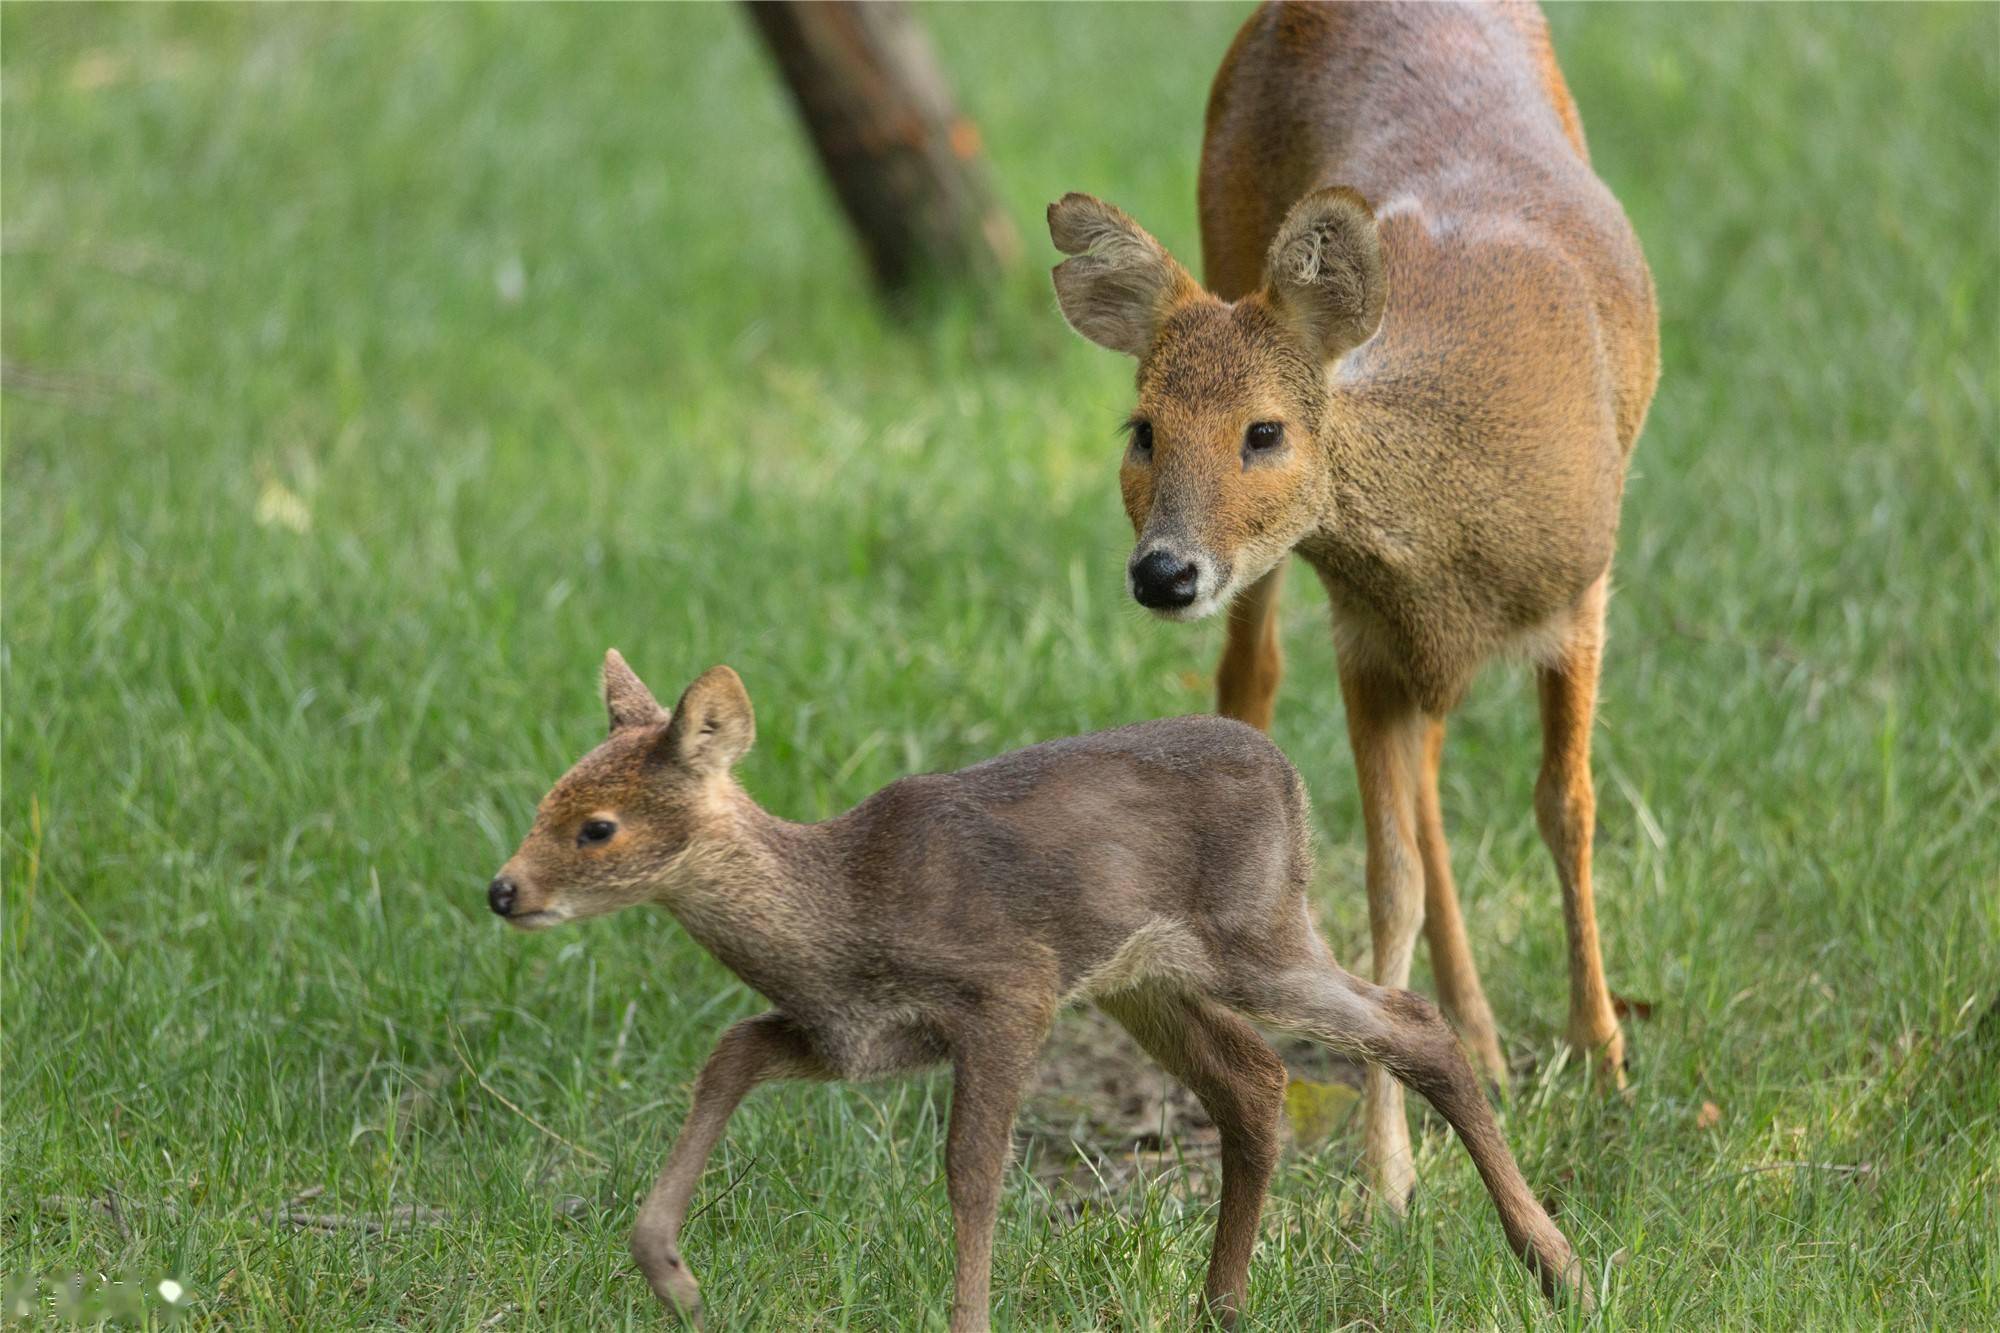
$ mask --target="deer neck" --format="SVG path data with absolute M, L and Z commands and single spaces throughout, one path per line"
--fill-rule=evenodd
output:
M 1405 596 L 1425 579 L 1425 562 L 1432 545 L 1421 452 L 1416 449 L 1435 427 L 1419 418 L 1409 407 L 1358 388 L 1335 390 L 1321 433 L 1329 474 L 1328 503 L 1320 523 L 1297 547 L 1331 587 L 1346 589 L 1356 599 L 1371 602 L 1385 596 Z

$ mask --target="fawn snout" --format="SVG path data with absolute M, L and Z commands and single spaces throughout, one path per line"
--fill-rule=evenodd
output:
M 556 909 L 548 895 L 539 891 L 531 878 L 518 867 L 518 858 L 510 861 L 487 885 L 487 902 L 492 912 L 517 928 L 531 930 L 554 924 L 563 919 L 566 914 Z

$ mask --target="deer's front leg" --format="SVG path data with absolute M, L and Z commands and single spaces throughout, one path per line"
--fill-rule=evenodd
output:
M 1217 670 L 1217 712 L 1268 732 L 1283 667 L 1278 632 L 1278 603 L 1285 567 L 1283 562 L 1235 596 L 1227 614 L 1227 640 Z
M 745 1095 L 760 1083 L 781 1078 L 827 1079 L 833 1076 L 812 1052 L 802 1033 L 782 1014 L 771 1012 L 736 1023 L 722 1035 L 698 1077 L 690 1113 L 652 1190 L 640 1210 L 631 1241 L 631 1251 L 659 1300 L 700 1327 L 699 1287 L 678 1250 L 680 1232 L 707 1159 L 722 1136 L 729 1119 Z
M 1424 877 L 1417 836 L 1417 792 L 1425 718 L 1400 684 L 1385 676 L 1353 670 L 1342 664 L 1341 678 L 1349 733 L 1359 782 L 1366 840 L 1366 884 L 1372 936 L 1374 981 L 1397 990 L 1407 986 L 1414 948 L 1424 915 Z M 1380 1066 L 1370 1063 L 1364 1079 L 1364 1144 L 1370 1183 L 1377 1204 L 1399 1214 L 1405 1211 L 1414 1183 L 1414 1163 L 1401 1083 Z
M 959 1051 L 954 1062 L 954 1085 L 946 1147 L 947 1186 L 953 1215 L 956 1247 L 954 1298 L 950 1333 L 982 1333 L 989 1328 L 992 1249 L 1005 1168 L 1011 1152 L 1011 1134 L 1022 1091 L 1030 1073 L 1038 1043 L 993 1032 L 983 1032 L 978 1047 Z
M 1603 639 L 1606 581 L 1601 577 L 1578 607 L 1575 630 L 1557 662 L 1538 672 L 1544 742 L 1543 761 L 1536 789 L 1536 811 L 1541 832 L 1555 862 L 1564 901 L 1571 986 L 1567 1039 L 1576 1052 L 1595 1064 L 1598 1079 L 1608 1087 L 1625 1087 L 1624 1040 L 1605 979 L 1595 915 L 1592 879 L 1592 849 L 1595 821 L 1595 800 L 1590 765 L 1590 744 Z

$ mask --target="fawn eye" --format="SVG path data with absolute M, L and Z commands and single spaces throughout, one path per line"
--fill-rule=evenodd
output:
M 603 819 L 593 819 L 583 822 L 578 835 L 578 845 L 583 846 L 601 845 L 606 842 L 615 834 L 617 827 L 615 822 Z
M 1128 433 L 1132 449 L 1141 455 L 1150 456 L 1153 448 L 1153 428 L 1151 423 L 1143 419 L 1135 418 L 1128 423 Z
M 1281 422 L 1261 421 L 1251 424 L 1247 429 L 1245 439 L 1245 447 L 1252 452 L 1268 451 L 1277 447 L 1283 442 L 1284 432 Z

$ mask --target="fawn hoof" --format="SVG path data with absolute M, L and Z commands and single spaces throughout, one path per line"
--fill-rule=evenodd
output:
M 1203 1329 L 1216 1329 L 1231 1333 L 1239 1328 L 1241 1297 L 1239 1293 L 1232 1292 L 1219 1294 L 1204 1294 L 1197 1310 L 1196 1327 Z
M 685 1323 L 696 1330 L 703 1330 L 704 1322 L 698 1285 L 692 1274 L 676 1256 L 672 1262 L 673 1266 L 664 1274 L 664 1281 L 655 1280 L 652 1284 L 665 1305 Z
M 676 1247 L 670 1242 L 662 1242 L 636 1231 L 631 1246 L 633 1254 L 656 1296 L 668 1310 L 697 1331 L 704 1327 L 698 1283 Z
M 1585 1279 L 1581 1262 L 1573 1254 L 1558 1268 L 1543 1267 L 1541 1274 L 1543 1289 L 1551 1304 L 1558 1307 L 1573 1306 L 1586 1316 L 1595 1312 L 1596 1300 L 1590 1285 Z

